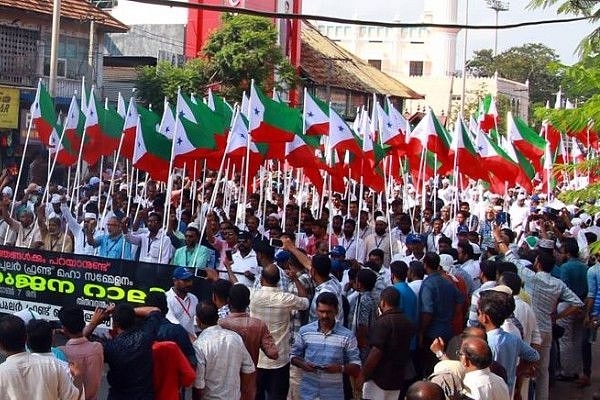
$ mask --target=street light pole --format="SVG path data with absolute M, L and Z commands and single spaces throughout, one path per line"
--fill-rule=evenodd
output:
M 486 0 L 488 7 L 494 10 L 496 14 L 495 23 L 496 28 L 495 31 L 495 37 L 494 56 L 498 55 L 497 54 L 498 40 L 498 34 L 499 12 L 502 11 L 509 11 L 509 3 L 504 1 L 498 0 Z
M 53 3 L 52 28 L 51 37 L 50 71 L 49 72 L 49 85 L 48 89 L 51 96 L 54 97 L 57 95 L 56 90 L 57 73 L 58 63 L 58 49 L 60 33 L 61 0 L 54 0 Z

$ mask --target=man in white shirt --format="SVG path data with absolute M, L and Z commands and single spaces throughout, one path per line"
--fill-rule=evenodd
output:
M 56 358 L 27 352 L 25 348 L 26 338 L 26 329 L 24 321 L 17 316 L 9 315 L 0 318 L 0 352 L 7 357 L 5 362 L 0 365 L 0 398 L 10 400 L 25 399 L 74 400 L 79 398 L 80 394 L 78 389 L 74 386 L 72 377 L 62 363 Z
M 195 338 L 195 329 L 194 324 L 196 307 L 198 303 L 197 297 L 193 294 L 189 292 L 193 283 L 193 273 L 185 267 L 177 267 L 173 273 L 173 286 L 166 294 L 168 308 L 168 312 L 166 318 L 173 323 L 179 324 L 184 327 L 190 336 Z
M 211 302 L 202 302 L 197 307 L 196 312 L 198 326 L 203 330 L 193 344 L 198 362 L 196 370 L 193 392 L 193 398 L 212 399 L 234 399 L 247 398 L 251 393 L 253 398 L 256 391 L 254 376 L 255 368 L 253 361 L 241 338 L 237 333 L 223 328 L 218 325 L 218 316 L 217 307 Z
M 252 289 L 258 272 L 258 263 L 255 251 L 252 248 L 252 239 L 247 231 L 241 231 L 238 235 L 237 251 L 232 253 L 232 259 L 233 263 L 231 266 L 232 271 L 236 274 L 237 280 L 248 287 Z M 226 280 L 228 277 L 226 272 L 220 276 Z
M 503 379 L 490 371 L 490 366 L 493 360 L 491 349 L 484 340 L 474 337 L 470 337 L 463 340 L 459 354 L 460 360 L 466 372 L 463 383 L 467 392 L 466 395 L 475 400 L 510 400 L 508 388 Z
M 145 233 L 134 232 L 126 234 L 125 238 L 127 242 L 140 247 L 140 254 L 139 261 L 144 262 L 152 263 L 169 264 L 173 254 L 174 249 L 169 238 L 161 228 L 162 220 L 160 214 L 156 213 L 150 213 L 147 218 L 146 223 L 148 231 Z

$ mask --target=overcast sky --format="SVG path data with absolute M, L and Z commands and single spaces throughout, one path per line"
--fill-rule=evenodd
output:
M 356 19 L 390 21 L 397 20 L 404 22 L 421 22 L 425 0 L 342 0 L 302 0 L 304 13 Z M 527 43 L 542 43 L 555 50 L 565 64 L 571 64 L 577 61 L 577 56 L 574 52 L 580 40 L 594 29 L 594 25 L 584 22 L 565 23 L 518 28 L 498 31 L 498 52 Z M 186 23 L 187 10 L 137 3 L 127 0 L 120 0 L 117 7 L 113 12 L 114 16 L 127 24 Z M 540 10 L 526 10 L 527 0 L 512 0 L 508 11 L 500 13 L 499 24 L 554 19 L 558 18 L 554 9 Z M 464 23 L 467 1 L 469 6 L 469 23 L 476 25 L 495 25 L 495 12 L 488 8 L 485 0 L 458 0 L 458 23 Z M 470 31 L 467 46 L 469 58 L 474 50 L 494 47 L 494 30 L 487 31 Z M 460 32 L 457 44 L 457 63 L 462 64 L 464 40 L 464 34 Z M 427 0 L 434 4 L 450 0 Z M 142 6 L 145 12 L 139 11 Z

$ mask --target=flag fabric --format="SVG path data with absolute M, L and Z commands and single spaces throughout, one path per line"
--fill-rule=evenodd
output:
M 226 151 L 226 156 L 229 161 L 232 168 L 235 166 L 236 171 L 244 171 L 244 175 L 251 177 L 255 177 L 259 170 L 263 160 L 263 158 L 256 145 L 249 138 L 249 134 L 247 125 L 247 121 L 240 111 L 234 114 L 233 119 L 229 142 Z M 248 171 L 246 171 L 246 164 L 248 165 Z M 246 162 L 247 155 L 249 157 L 247 163 Z
M 117 113 L 124 119 L 126 118 L 127 112 L 127 106 L 125 105 L 125 101 L 123 97 L 119 91 L 118 95 L 117 104 Z
M 411 132 L 407 146 L 407 154 L 412 165 L 420 163 L 422 153 L 425 150 L 432 152 L 441 164 L 442 169 L 438 171 L 441 175 L 452 170 L 452 163 L 448 155 L 450 145 L 448 135 L 430 107 L 422 119 Z
M 556 185 L 556 181 L 555 177 L 552 172 L 553 162 L 553 158 L 550 149 L 549 145 L 546 146 L 543 158 L 542 188 L 544 192 L 549 194 L 554 188 Z
M 226 101 L 221 97 L 213 93 L 209 87 L 207 98 L 207 105 L 210 109 L 223 117 L 223 121 L 227 126 L 231 126 L 233 115 L 233 107 Z
M 166 98 L 164 100 L 163 114 L 160 123 L 159 127 L 158 132 L 162 134 L 169 139 L 172 140 L 176 122 L 175 115 L 175 110 L 170 104 Z
M 362 150 L 356 140 L 352 130 L 348 125 L 330 105 L 329 112 L 329 116 L 330 120 L 329 125 L 329 147 L 338 154 L 339 159 L 344 159 L 346 150 L 350 153 L 358 156 L 362 154 Z
M 498 113 L 495 101 L 491 94 L 487 94 L 479 103 L 478 118 L 477 122 L 480 129 L 486 133 L 488 133 L 492 130 L 496 130 L 498 125 Z
M 571 162 L 575 164 L 576 163 L 580 163 L 584 161 L 585 161 L 585 156 L 583 152 L 581 150 L 578 143 L 577 142 L 576 138 L 572 138 L 571 147 L 571 152 L 570 154 Z
M 173 139 L 173 143 L 174 151 L 173 155 L 176 163 L 180 166 L 187 161 L 193 162 L 193 160 L 200 158 L 204 158 L 216 148 L 215 134 L 223 134 L 226 129 L 222 119 L 202 102 L 195 104 L 185 95 L 179 91 L 176 108 L 176 121 Z
M 488 135 L 484 134 L 482 130 L 480 130 L 477 135 L 476 140 L 477 151 L 488 173 L 492 175 L 490 179 L 498 178 L 503 187 L 505 182 L 513 183 L 516 177 L 519 173 L 519 167 L 511 159 L 502 148 L 491 140 Z
M 288 107 L 286 104 L 276 102 L 264 95 L 256 85 L 252 82 L 249 101 L 249 110 L 248 114 L 249 126 L 249 130 L 253 141 L 257 143 L 262 143 L 289 142 L 293 140 L 295 134 L 302 131 L 302 121 L 300 111 L 297 109 Z
M 73 95 L 68 112 L 63 124 L 62 134 L 59 137 L 58 131 L 54 131 L 51 141 L 50 150 L 51 154 L 56 154 L 56 159 L 59 164 L 67 166 L 73 165 L 77 163 L 81 142 L 85 119 L 75 96 Z
M 121 149 L 121 155 L 128 159 L 132 159 L 135 146 L 138 117 L 139 116 L 138 107 L 133 96 L 129 99 L 129 103 L 125 115 L 124 119 L 123 132 L 123 141 Z
M 132 161 L 133 166 L 148 173 L 152 179 L 163 182 L 167 182 L 171 157 L 172 142 L 155 129 L 160 120 L 159 116 L 149 110 L 139 107 L 138 110 L 138 120 L 136 126 L 136 133 L 135 144 Z
M 567 134 L 568 136 L 577 138 L 586 148 L 593 148 L 598 151 L 599 147 L 599 139 L 598 134 L 594 128 L 594 121 L 590 120 L 585 128 L 574 131 L 568 131 Z
M 328 135 L 329 131 L 329 108 L 327 104 L 319 99 L 313 96 L 305 89 L 304 96 L 303 118 L 305 135 Z
M 407 138 L 410 134 L 410 125 L 406 119 L 393 105 L 389 98 L 386 98 L 385 108 L 382 108 L 377 102 L 377 115 L 379 123 L 379 129 L 381 136 L 381 143 L 385 144 L 400 151 L 395 154 L 402 155 L 406 150 Z
M 85 129 L 85 134 L 86 140 L 84 146 L 83 157 L 88 164 L 93 165 L 97 163 L 101 156 L 106 156 L 118 149 L 123 130 L 124 120 L 112 107 L 106 107 L 99 103 L 94 94 L 94 88 L 92 88 L 90 95 L 86 118 Z
M 536 171 L 540 171 L 542 166 L 541 163 L 541 159 L 544 154 L 546 143 L 545 139 L 536 134 L 524 121 L 517 117 L 513 117 L 512 113 L 508 112 L 506 117 L 507 121 L 507 138 L 513 143 L 514 147 L 522 153 L 526 158 L 530 160 Z
M 50 95 L 40 79 L 36 92 L 35 98 L 31 106 L 30 110 L 32 121 L 35 126 L 42 143 L 47 146 L 50 144 L 50 138 L 53 132 L 56 128 L 57 115 L 55 109 L 54 104 Z
M 459 115 L 455 124 L 455 128 L 450 146 L 449 157 L 457 167 L 459 172 L 475 180 L 482 179 L 486 180 L 488 178 L 484 168 L 482 168 L 481 160 L 472 142 L 462 116 Z
M 532 182 L 536 175 L 536 171 L 529 160 L 518 150 L 514 148 L 512 144 L 505 139 L 502 143 L 502 148 L 514 163 L 519 167 L 517 175 L 513 179 L 512 183 L 518 184 L 530 192 L 534 191 Z

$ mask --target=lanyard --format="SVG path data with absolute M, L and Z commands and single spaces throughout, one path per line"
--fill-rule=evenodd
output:
M 379 249 L 385 238 L 385 237 L 386 236 L 382 237 L 381 238 L 378 243 L 377 238 L 374 238 L 376 248 Z
M 189 318 L 191 319 L 192 318 L 189 312 L 189 308 L 191 305 L 191 301 L 187 308 L 186 306 L 185 306 L 183 301 L 182 301 L 178 295 L 175 295 L 175 297 L 179 303 L 182 309 L 188 317 Z

